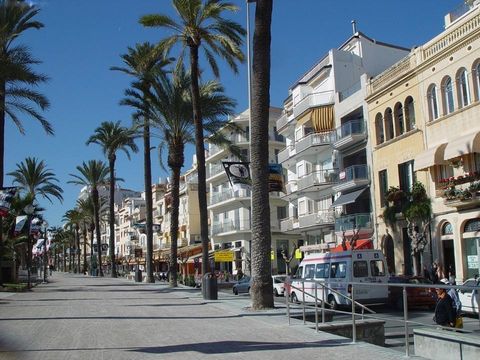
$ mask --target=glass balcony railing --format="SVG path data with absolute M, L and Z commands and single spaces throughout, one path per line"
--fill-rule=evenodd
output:
M 336 129 L 336 141 L 337 141 L 348 136 L 365 134 L 365 123 L 363 119 L 358 119 L 356 120 L 352 120 L 345 123 L 340 127 Z
M 298 189 L 299 191 L 308 188 L 312 186 L 325 185 L 338 182 L 338 170 L 332 169 L 327 169 L 325 170 L 318 170 L 301 177 L 297 181 Z
M 250 230 L 250 221 L 248 220 L 242 220 L 236 219 L 238 220 L 229 220 L 219 223 L 215 223 L 215 221 L 212 225 L 211 230 L 212 235 L 216 235 L 222 233 L 230 232 L 235 231 L 239 231 Z
M 305 96 L 294 105 L 293 112 L 295 117 L 300 115 L 307 110 L 313 107 L 332 104 L 334 103 L 334 91 L 324 91 L 322 92 L 312 93 Z
M 339 172 L 339 182 L 342 183 L 352 181 L 363 180 L 367 180 L 369 179 L 368 174 L 368 166 L 366 165 L 354 165 L 344 169 L 344 170 Z
M 357 214 L 348 215 L 340 217 L 335 220 L 335 232 L 347 231 L 355 229 L 372 229 L 371 217 L 370 213 L 359 213 Z
M 225 171 L 223 166 L 220 162 L 220 164 L 210 164 L 208 168 L 207 166 L 207 178 L 213 177 L 214 176 Z
M 328 145 L 333 143 L 335 139 L 335 131 L 324 133 L 312 133 L 300 139 L 296 142 L 295 147 L 296 153 L 302 152 L 310 147 L 315 146 L 324 145 Z
M 235 191 L 229 190 L 211 194 L 210 205 L 212 205 L 228 200 L 235 198 L 239 198 L 250 197 L 251 195 L 251 191 L 246 189 L 243 189 Z

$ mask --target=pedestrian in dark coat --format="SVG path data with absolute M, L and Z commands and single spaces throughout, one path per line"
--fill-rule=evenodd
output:
M 455 321 L 456 315 L 455 311 L 451 297 L 447 294 L 446 289 L 437 288 L 436 293 L 438 298 L 435 310 L 434 319 L 435 323 L 442 326 L 453 327 L 455 326 Z

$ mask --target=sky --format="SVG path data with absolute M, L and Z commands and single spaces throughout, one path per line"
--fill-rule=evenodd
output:
M 66 183 L 73 178 L 69 175 L 77 172 L 76 167 L 91 159 L 106 160 L 98 144 L 84 145 L 102 121 L 121 121 L 124 126 L 130 126 L 132 109 L 118 104 L 131 80 L 126 74 L 109 70 L 113 66 L 122 66 L 120 56 L 137 43 L 148 41 L 154 43 L 166 36 L 165 30 L 143 27 L 137 22 L 142 15 L 160 13 L 175 16 L 170 0 L 31 0 L 41 10 L 37 19 L 45 25 L 44 29 L 27 31 L 17 42 L 28 45 L 34 57 L 43 62 L 34 68 L 51 79 L 37 89 L 48 97 L 52 106 L 44 114 L 54 127 L 55 136 L 47 136 L 38 123 L 26 117 L 22 122 L 27 134 L 22 136 L 10 120 L 6 125 L 5 154 L 5 174 L 14 170 L 18 164 L 30 156 L 45 161 L 48 168 L 54 172 L 64 192 L 64 202 L 39 200 L 40 205 L 45 208 L 45 217 L 51 226 L 59 226 L 66 211 L 74 207 L 80 190 L 79 186 Z M 462 0 L 275 0 L 272 22 L 271 106 L 281 107 L 288 94 L 288 90 L 294 83 L 332 48 L 337 48 L 352 35 L 352 20 L 356 20 L 357 30 L 376 40 L 408 48 L 422 45 L 444 30 L 444 16 L 462 4 Z M 229 96 L 237 102 L 236 112 L 240 113 L 248 107 L 247 78 L 247 65 L 242 63 L 238 74 L 234 74 L 220 59 L 220 80 Z M 137 154 L 133 154 L 130 161 L 122 152 L 117 155 L 116 175 L 123 179 L 122 187 L 140 191 L 143 189 L 143 157 L 142 150 Z M 157 151 L 152 150 L 152 176 L 154 182 L 167 177 L 168 173 L 160 167 Z M 229 0 L 239 6 L 239 11 L 228 16 L 246 27 L 246 0 Z M 194 148 L 187 147 L 186 168 L 190 167 Z M 252 37 L 255 6 L 250 4 Z M 5 186 L 11 185 L 12 178 L 5 175 Z M 160 139 L 152 138 L 152 146 L 158 145 Z M 205 60 L 201 57 L 200 65 L 207 68 Z M 203 78 L 209 79 L 210 73 L 206 70 Z

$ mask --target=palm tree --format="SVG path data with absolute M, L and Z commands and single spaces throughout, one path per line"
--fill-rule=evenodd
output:
M 83 273 L 87 275 L 87 251 L 86 247 L 88 242 L 87 233 L 90 237 L 90 259 L 93 260 L 93 242 L 95 225 L 94 224 L 94 216 L 93 201 L 91 196 L 89 196 L 85 199 L 77 199 L 76 207 L 81 215 L 82 228 L 82 232 L 84 240 L 83 245 Z
M 100 206 L 99 187 L 103 185 L 107 184 L 107 177 L 109 173 L 109 170 L 105 163 L 99 160 L 89 160 L 87 163 L 83 162 L 82 166 L 77 166 L 76 168 L 79 174 L 69 174 L 75 179 L 68 182 L 70 183 L 85 186 L 89 188 L 92 197 L 94 214 L 95 233 L 97 240 L 97 245 L 99 268 L 99 275 L 103 276 L 101 252 L 102 251 L 101 246 L 100 219 Z
M 47 77 L 32 70 L 30 66 L 40 63 L 32 57 L 28 48 L 22 45 L 16 44 L 16 39 L 29 29 L 41 29 L 43 24 L 33 19 L 38 13 L 39 9 L 23 1 L 7 0 L 0 0 L 0 189 L 4 184 L 5 123 L 7 118 L 11 119 L 23 135 L 24 129 L 19 114 L 20 113 L 39 121 L 47 134 L 53 134 L 53 128 L 36 109 L 46 110 L 49 106 L 49 101 L 45 96 L 32 89 L 46 81 Z M 3 257 L 3 232 L 0 231 L 0 261 Z M 0 283 L 2 283 L 2 274 L 0 270 Z M 0 229 L 1 227 L 2 218 L 0 218 Z
M 253 54 L 251 126 L 252 135 L 251 146 L 252 192 L 252 252 L 251 256 L 252 272 L 252 285 L 251 289 L 252 299 L 252 309 L 270 308 L 274 306 L 273 295 L 273 288 L 271 274 L 271 260 L 270 256 L 271 244 L 270 214 L 268 180 L 268 132 L 270 97 L 270 60 L 271 38 L 271 25 L 273 0 L 257 0 L 256 5 L 254 37 L 253 42 Z
M 145 43 L 135 45 L 135 48 L 128 48 L 128 53 L 121 56 L 126 67 L 113 67 L 110 69 L 120 71 L 136 78 L 131 84 L 132 88 L 125 91 L 125 95 L 130 98 L 121 101 L 121 104 L 131 106 L 137 109 L 143 109 L 142 114 L 148 114 L 148 103 L 147 98 L 149 94 L 152 82 L 157 77 L 164 76 L 165 72 L 163 69 L 171 61 L 160 56 L 159 51 L 151 44 Z M 151 171 L 150 120 L 146 115 L 141 118 L 136 117 L 138 127 L 142 126 L 143 132 L 144 162 L 144 178 L 146 205 L 146 242 L 147 247 L 146 260 L 147 282 L 154 283 L 153 266 L 153 210 L 152 187 Z
M 114 249 L 115 245 L 115 216 L 114 212 L 115 198 L 115 170 L 116 152 L 120 150 L 125 152 L 126 156 L 130 159 L 129 149 L 134 152 L 138 152 L 138 148 L 134 142 L 135 130 L 124 127 L 120 125 L 120 122 L 104 122 L 95 130 L 95 134 L 88 139 L 87 144 L 95 143 L 101 146 L 103 151 L 107 158 L 109 163 L 110 176 L 109 199 L 109 228 L 110 232 L 109 239 L 110 258 L 112 267 L 111 276 L 117 278 L 115 255 Z
M 152 113 L 150 117 L 154 120 L 154 124 L 160 129 L 162 142 L 159 147 L 161 151 L 165 146 L 168 150 L 167 162 L 172 174 L 172 205 L 170 227 L 171 238 L 170 275 L 170 287 L 177 287 L 177 251 L 178 229 L 179 203 L 180 173 L 184 163 L 184 152 L 186 143 L 194 143 L 195 126 L 192 119 L 190 88 L 190 78 L 182 69 L 178 69 L 173 75 L 171 80 L 167 77 L 153 84 L 150 109 Z M 223 95 L 224 89 L 218 82 L 212 81 L 200 86 L 200 101 L 204 110 L 204 127 L 209 134 L 217 133 L 214 139 L 216 143 L 229 145 L 231 143 L 217 131 L 221 128 L 227 126 L 226 120 L 219 120 L 220 115 L 224 118 L 234 113 L 235 101 Z
M 73 248 L 75 249 L 74 253 L 73 262 L 74 273 L 80 273 L 80 236 L 79 234 L 80 230 L 81 214 L 78 210 L 74 208 L 65 212 L 63 219 L 66 223 L 66 227 L 72 231 L 74 235 L 74 244 Z M 75 263 L 75 253 L 77 256 L 77 260 Z
M 183 63 L 187 46 L 189 50 L 191 84 L 191 96 L 195 129 L 195 140 L 198 169 L 198 188 L 202 249 L 202 273 L 205 274 L 208 270 L 208 223 L 205 154 L 202 109 L 200 104 L 199 67 L 199 49 L 203 48 L 205 56 L 215 76 L 219 77 L 219 69 L 214 55 L 222 57 L 236 74 L 238 72 L 237 61 L 243 62 L 244 58 L 241 48 L 245 31 L 241 25 L 228 19 L 221 18 L 224 13 L 237 11 L 238 7 L 222 0 L 209 0 L 204 3 L 200 0 L 172 0 L 172 4 L 179 17 L 179 22 L 163 14 L 153 14 L 142 16 L 140 22 L 143 26 L 165 28 L 173 30 L 174 34 L 163 39 L 159 44 L 159 48 L 169 53 L 173 46 L 180 43 L 181 49 L 179 60 L 179 68 Z

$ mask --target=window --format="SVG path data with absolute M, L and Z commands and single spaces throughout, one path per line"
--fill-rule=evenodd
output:
M 466 69 L 462 68 L 463 69 L 460 69 L 457 76 L 458 96 L 459 103 L 460 107 L 464 107 L 469 105 L 470 103 L 470 94 L 468 82 L 468 77 Z
M 410 96 L 407 98 L 405 102 L 405 111 L 406 127 L 406 131 L 408 131 L 412 130 L 416 128 L 416 124 L 415 113 L 413 98 Z
M 315 265 L 313 264 L 309 264 L 305 266 L 305 277 L 303 278 L 309 279 L 313 279 L 315 275 Z
M 395 136 L 399 136 L 403 134 L 404 132 L 404 124 L 403 107 L 401 103 L 397 103 L 395 106 L 394 110 L 395 126 Z
M 387 169 L 379 171 L 379 183 L 380 199 L 380 203 L 381 207 L 385 207 L 386 203 L 385 197 L 388 190 L 388 186 Z
M 354 262 L 353 263 L 353 276 L 356 277 L 368 277 L 368 268 L 367 261 L 356 261 Z
M 477 60 L 473 68 L 474 82 L 475 86 L 476 98 L 478 100 L 480 100 L 480 60 Z
M 454 102 L 453 91 L 452 82 L 450 77 L 446 77 L 443 82 L 442 91 L 443 89 L 443 98 L 444 110 L 444 114 L 449 114 L 453 112 L 454 110 Z
M 448 165 L 439 165 L 438 170 L 439 168 L 439 178 L 438 180 L 442 179 L 446 179 L 451 177 L 454 175 L 453 168 L 452 166 Z
M 393 139 L 394 135 L 394 126 L 392 118 L 392 112 L 391 108 L 387 108 L 385 112 L 385 116 L 384 119 L 385 127 L 384 125 L 386 139 L 387 141 Z
M 475 232 L 480 231 L 480 219 L 476 218 L 477 219 L 471 219 L 467 221 L 464 228 L 464 232 Z
M 441 231 L 441 235 L 453 235 L 453 228 L 451 224 L 452 223 L 447 222 L 443 224 Z
M 299 266 L 296 272 L 295 277 L 296 278 L 302 278 L 303 272 L 303 266 Z
M 385 271 L 384 262 L 381 260 L 373 260 L 371 261 L 370 262 L 370 268 L 371 276 L 383 276 L 385 275 Z
M 331 262 L 330 274 L 330 278 L 345 278 L 346 276 L 346 262 L 333 262 L 332 264 Z
M 283 219 L 287 218 L 287 208 L 285 207 L 277 207 L 277 219 Z
M 325 263 L 323 264 L 318 264 L 316 265 L 315 278 L 319 279 L 328 278 L 329 274 L 329 264 Z
M 375 118 L 375 125 L 376 137 L 376 141 L 377 145 L 382 144 L 384 141 L 384 135 L 383 118 L 381 113 L 378 113 Z
M 438 109 L 437 88 L 435 84 L 431 84 L 429 88 L 427 93 L 430 121 L 437 119 L 439 116 Z
M 400 189 L 404 190 L 405 191 L 409 191 L 412 189 L 414 181 L 415 181 L 415 177 L 413 169 L 413 161 L 411 161 L 398 165 L 399 171 L 399 175 Z

